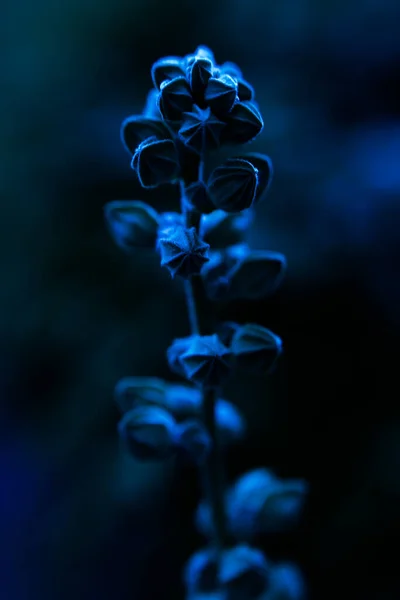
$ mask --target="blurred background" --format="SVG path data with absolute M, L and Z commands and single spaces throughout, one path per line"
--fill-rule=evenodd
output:
M 194 470 L 185 465 L 140 465 L 122 452 L 115 429 L 119 416 L 112 399 L 114 384 L 123 375 L 154 375 L 173 380 L 165 361 L 165 349 L 174 337 L 187 334 L 182 291 L 151 257 L 130 258 L 115 248 L 104 226 L 103 207 L 111 199 L 143 199 L 163 211 L 177 207 L 177 190 L 168 186 L 152 192 L 140 190 L 118 136 L 122 118 L 141 111 L 150 85 L 151 63 L 163 55 L 185 55 L 204 43 L 213 49 L 218 62 L 236 61 L 255 88 L 266 128 L 251 148 L 271 155 L 275 168 L 274 184 L 248 236 L 252 245 L 286 253 L 289 267 L 285 283 L 275 296 L 252 307 L 232 306 L 225 316 L 258 321 L 283 337 L 286 353 L 276 374 L 267 380 L 238 380 L 225 395 L 242 407 L 249 424 L 249 437 L 226 456 L 229 479 L 255 466 L 269 465 L 278 475 L 307 478 L 311 489 L 303 520 L 295 531 L 261 541 L 270 558 L 298 561 L 314 599 L 393 600 L 400 597 L 398 553 L 400 526 L 400 420 L 398 374 L 400 315 L 399 239 L 400 215 L 400 4 L 394 0 L 201 0 L 96 0 L 3 0 L 0 23 L 0 190 L 1 198 L 0 389 L 0 600 L 128 599 L 183 598 L 180 569 L 191 553 L 203 543 L 191 524 L 199 493 Z

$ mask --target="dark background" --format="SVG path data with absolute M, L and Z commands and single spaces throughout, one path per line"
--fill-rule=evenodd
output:
M 0 20 L 0 192 L 1 196 L 0 389 L 0 600 L 129 599 L 184 598 L 180 581 L 183 562 L 202 542 L 191 525 L 198 494 L 195 472 L 187 466 L 138 464 L 121 451 L 116 432 L 118 414 L 112 400 L 114 383 L 123 375 L 155 375 L 171 379 L 163 353 L 173 337 L 187 334 L 182 291 L 151 257 L 129 258 L 114 247 L 103 222 L 103 206 L 112 199 L 144 199 L 163 211 L 177 207 L 177 190 L 169 186 L 152 192 L 140 190 L 118 137 L 122 118 L 141 110 L 149 88 L 151 63 L 160 56 L 191 53 L 200 42 L 213 48 L 218 62 L 236 61 L 254 86 L 266 128 L 251 148 L 271 155 L 276 170 L 272 189 L 248 235 L 252 244 L 286 253 L 289 267 L 285 283 L 274 297 L 250 307 L 235 305 L 225 316 L 259 321 L 283 337 L 286 353 L 276 374 L 268 380 L 238 380 L 225 395 L 242 407 L 249 424 L 248 440 L 228 453 L 227 470 L 230 478 L 254 466 L 269 465 L 280 475 L 307 478 L 311 491 L 302 522 L 294 532 L 260 541 L 270 558 L 298 561 L 308 582 L 311 599 L 391 600 L 400 597 L 398 567 L 400 476 L 400 426 L 398 381 L 400 280 L 398 271 L 400 210 L 400 68 L 399 4 L 394 0 L 280 0 L 219 0 L 215 1 L 107 0 L 4 0 Z

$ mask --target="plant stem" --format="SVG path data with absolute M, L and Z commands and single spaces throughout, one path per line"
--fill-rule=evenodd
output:
M 200 334 L 200 329 L 199 322 L 198 313 L 196 305 L 196 300 L 195 296 L 193 283 L 191 279 L 185 280 L 185 294 L 188 313 L 191 331 L 191 334 Z
M 202 414 L 203 412 L 203 421 L 212 441 L 211 448 L 203 468 L 204 472 L 203 474 L 205 490 L 211 510 L 214 534 L 215 536 L 214 542 L 217 549 L 221 551 L 227 543 L 226 520 L 224 500 L 224 488 L 223 469 L 221 451 L 216 424 L 215 414 L 216 394 L 214 390 L 206 390 L 203 395 Z
M 218 551 L 222 550 L 227 543 L 226 520 L 224 501 L 224 479 L 221 450 L 216 423 L 215 409 L 217 398 L 215 390 L 203 390 L 202 413 L 203 422 L 210 437 L 211 443 L 211 449 L 202 468 L 202 475 L 206 496 L 208 500 L 211 512 L 214 535 L 214 544 Z M 204 296 L 201 279 L 198 275 L 185 281 L 185 293 L 190 325 L 192 334 L 201 335 L 200 316 L 200 305 Z M 199 231 L 200 219 L 201 215 L 196 211 L 192 211 L 187 205 L 185 198 L 184 183 L 181 181 L 181 209 L 184 215 L 186 226 L 195 227 L 197 232 Z M 202 175 L 202 161 L 199 168 L 199 179 Z

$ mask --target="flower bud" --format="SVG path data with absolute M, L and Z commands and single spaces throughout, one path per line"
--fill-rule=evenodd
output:
M 247 370 L 253 372 L 265 373 L 271 370 L 275 364 L 282 351 L 282 342 L 280 338 L 271 331 L 257 324 L 248 323 L 239 327 L 235 332 L 231 342 L 230 347 L 236 359 L 236 363 L 239 367 Z
M 187 378 L 205 389 L 210 388 L 216 388 L 220 387 L 231 373 L 231 356 L 230 352 L 222 343 L 216 334 L 206 336 L 192 336 L 190 345 L 186 351 L 181 355 L 180 360 Z
M 180 77 L 185 75 L 184 65 L 184 61 L 179 57 L 174 57 L 172 56 L 159 59 L 153 65 L 151 70 L 151 74 L 154 85 L 159 90 L 162 82 L 170 80 L 175 78 Z
M 188 229 L 184 227 L 177 227 L 164 237 L 160 238 L 158 244 L 161 256 L 161 266 L 167 267 L 173 278 L 177 274 L 186 280 L 193 275 L 200 273 L 202 266 L 208 261 L 207 252 L 209 248 L 208 244 L 202 242 L 194 227 Z
M 185 77 L 181 76 L 162 83 L 160 93 L 158 99 L 159 110 L 165 120 L 170 121 L 178 121 L 182 118 L 182 113 L 191 111 L 193 101 L 190 89 Z
M 140 144 L 149 138 L 154 138 L 158 140 L 168 139 L 170 136 L 170 132 L 159 116 L 159 118 L 150 117 L 150 116 L 135 115 L 129 117 L 124 120 L 121 126 L 121 140 L 126 150 L 132 155 L 135 153 Z
M 223 117 L 230 112 L 237 98 L 237 85 L 235 80 L 228 74 L 224 74 L 217 78 L 211 77 L 208 81 L 204 96 L 205 102 L 211 109 L 213 113 L 221 117 Z
M 261 116 L 254 102 L 240 101 L 235 104 L 227 117 L 227 125 L 222 134 L 221 141 L 225 143 L 236 144 L 246 143 L 252 140 L 262 131 L 264 124 Z
M 195 105 L 192 112 L 184 113 L 184 119 L 179 130 L 179 136 L 182 142 L 190 149 L 199 154 L 203 153 L 207 150 L 211 150 L 218 147 L 221 133 L 225 126 L 225 124 L 212 114 L 209 108 L 202 109 Z
M 162 184 L 174 182 L 179 175 L 180 169 L 178 155 L 173 141 L 168 139 L 162 140 L 157 140 L 154 138 L 147 138 L 137 149 L 132 160 L 132 167 L 136 172 L 142 186 L 148 188 L 152 188 Z
M 195 57 L 189 64 L 187 68 L 187 76 L 194 100 L 196 104 L 202 107 L 204 106 L 204 94 L 207 84 L 213 73 L 213 62 L 207 57 Z
M 210 196 L 215 206 L 220 209 L 230 213 L 236 213 L 251 207 L 254 201 L 258 184 L 258 170 L 252 163 L 246 160 L 237 158 L 232 158 L 227 160 L 213 171 L 210 176 L 208 183 Z
M 140 406 L 133 409 L 124 414 L 118 426 L 119 433 L 124 443 L 131 454 L 138 459 L 147 460 L 158 460 L 167 458 L 172 455 L 174 451 L 175 435 L 175 419 L 165 410 L 156 406 Z
M 282 280 L 286 266 L 286 261 L 284 256 L 280 253 L 269 251 L 249 251 L 247 255 L 237 261 L 235 265 L 230 271 L 227 276 L 229 280 L 229 299 L 242 299 L 255 300 L 266 296 L 274 292 Z
M 127 251 L 131 251 L 140 248 L 154 248 L 156 241 L 159 223 L 158 218 L 158 213 L 151 207 L 144 202 L 136 201 L 112 201 L 107 204 L 105 208 L 105 216 L 111 234 L 116 244 L 123 249 Z

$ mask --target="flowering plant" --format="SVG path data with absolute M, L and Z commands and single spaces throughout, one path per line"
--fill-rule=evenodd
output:
M 141 249 L 152 249 L 159 253 L 161 265 L 184 282 L 191 331 L 187 337 L 174 339 L 167 351 L 168 366 L 186 383 L 169 383 L 155 377 L 125 377 L 116 384 L 115 398 L 122 415 L 119 432 L 129 451 L 139 460 L 163 460 L 177 453 L 189 455 L 202 471 L 205 487 L 195 518 L 196 525 L 209 543 L 191 557 L 186 565 L 184 581 L 188 600 L 299 600 L 304 597 L 304 586 L 298 569 L 290 563 L 272 564 L 254 544 L 259 534 L 286 528 L 298 518 L 307 490 L 303 480 L 282 481 L 267 469 L 256 469 L 245 474 L 228 489 L 223 486 L 222 458 L 224 446 L 241 438 L 245 432 L 245 421 L 237 408 L 220 396 L 224 383 L 238 370 L 266 373 L 272 370 L 282 350 L 282 340 L 271 331 L 257 324 L 222 323 L 215 332 L 204 332 L 202 316 L 204 302 L 258 299 L 272 293 L 280 283 L 286 267 L 285 257 L 277 252 L 252 250 L 243 241 L 243 233 L 249 224 L 253 208 L 262 200 L 270 185 L 272 174 L 271 161 L 267 156 L 252 152 L 229 158 L 205 177 L 205 162 L 209 153 L 223 145 L 244 144 L 254 139 L 263 129 L 263 121 L 251 87 L 236 64 L 229 62 L 219 65 L 208 48 L 201 46 L 191 55 L 159 59 L 152 67 L 153 88 L 149 93 L 143 113 L 125 119 L 121 129 L 122 142 L 131 156 L 131 165 L 143 187 L 150 188 L 169 183 L 180 183 L 181 212 L 159 213 L 142 201 L 113 201 L 106 206 L 105 213 L 111 236 L 122 249 L 131 253 Z

